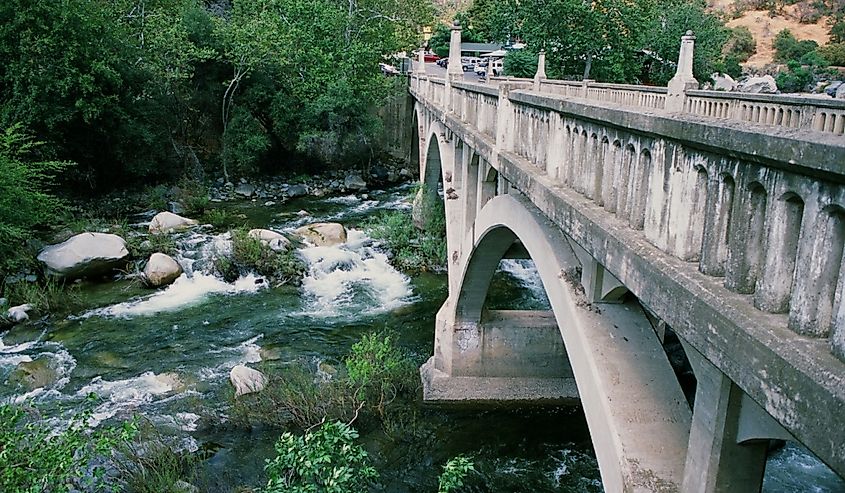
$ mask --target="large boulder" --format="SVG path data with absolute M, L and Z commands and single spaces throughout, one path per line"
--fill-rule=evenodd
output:
M 831 81 L 824 89 L 825 94 L 835 98 L 837 95 L 837 90 L 844 85 L 843 81 Z M 845 92 L 842 93 L 845 94 Z
M 7 312 L 7 318 L 13 322 L 20 323 L 25 321 L 29 319 L 28 312 L 34 308 L 31 304 L 24 304 L 9 308 Z
M 774 78 L 770 75 L 766 75 L 762 76 L 749 78 L 739 84 L 739 91 L 744 93 L 767 94 L 773 94 L 779 92 Z
M 314 223 L 296 229 L 295 233 L 317 246 L 331 246 L 345 243 L 347 240 L 347 233 L 343 225 L 336 223 Z
M 143 272 L 146 283 L 150 286 L 155 287 L 159 287 L 171 284 L 174 281 L 182 274 L 183 270 L 179 264 L 171 257 L 165 254 L 156 252 L 152 254 L 147 262 Z
M 74 236 L 62 243 L 46 247 L 38 255 L 38 260 L 44 264 L 49 272 L 62 277 L 73 278 L 101 275 L 123 265 L 129 253 L 124 239 L 114 234 L 85 232 Z
M 268 247 L 275 252 L 286 252 L 290 247 L 290 241 L 280 233 L 271 230 L 263 229 L 253 229 L 248 232 L 249 236 L 260 240 L 262 244 Z
M 286 192 L 289 198 L 295 198 L 304 196 L 308 194 L 308 188 L 304 185 L 299 184 L 295 185 L 289 186 Z
M 716 73 L 711 76 L 713 80 L 713 90 L 722 91 L 733 91 L 737 88 L 737 83 L 731 76 L 727 74 L 722 74 Z
M 845 100 L 845 83 L 842 83 L 837 87 L 834 98 L 839 99 Z
M 367 184 L 360 175 L 356 174 L 350 174 L 345 177 L 344 184 L 345 188 L 349 190 L 358 191 L 367 190 Z
M 247 367 L 243 365 L 236 365 L 230 372 L 230 381 L 234 387 L 236 397 L 242 395 L 261 391 L 266 385 L 266 377 L 259 371 Z
M 149 225 L 149 232 L 156 234 L 177 231 L 186 229 L 198 224 L 197 221 L 183 217 L 173 213 L 165 211 L 166 212 L 161 212 L 154 216 Z
M 235 194 L 248 198 L 252 197 L 255 192 L 255 186 L 247 183 L 240 183 L 234 190 Z

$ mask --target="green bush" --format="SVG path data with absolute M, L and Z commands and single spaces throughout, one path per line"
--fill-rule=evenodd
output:
M 538 65 L 538 59 L 537 54 L 531 52 L 524 49 L 512 51 L 504 58 L 504 74 L 508 76 L 524 78 L 533 78 L 536 73 Z
M 103 459 L 111 455 L 112 451 L 133 439 L 137 431 L 134 423 L 128 422 L 119 427 L 101 427 L 93 431 L 89 430 L 90 410 L 73 416 L 67 426 L 57 430 L 49 428 L 36 409 L 3 403 L 0 407 L 0 491 L 7 493 L 64 493 L 72 491 L 100 491 L 114 487 L 113 480 L 106 477 L 106 466 Z
M 840 43 L 830 43 L 821 47 L 817 50 L 819 54 L 833 66 L 845 66 L 845 41 Z
M 312 431 L 307 432 L 304 436 L 296 436 L 290 433 L 284 433 L 275 445 L 277 457 L 267 461 L 265 468 L 269 477 L 266 487 L 262 489 L 262 493 L 356 493 L 366 490 L 370 482 L 378 477 L 376 470 L 370 465 L 368 454 L 361 446 L 354 443 L 359 434 L 350 425 L 340 422 L 329 422 Z
M 71 313 L 82 306 L 82 300 L 79 294 L 78 286 L 71 284 L 65 284 L 54 278 L 48 277 L 41 282 L 33 282 L 21 281 L 5 285 L 4 296 L 8 298 L 11 306 L 26 304 L 30 304 L 36 313 L 44 313 L 60 311 L 64 313 Z
M 394 335 L 374 332 L 364 335 L 361 340 L 353 345 L 350 354 L 345 361 L 349 383 L 355 390 L 355 395 L 378 411 L 380 416 L 384 416 L 386 405 L 390 404 L 400 391 L 413 389 L 416 381 L 416 367 L 413 362 L 403 350 L 397 346 Z
M 32 238 L 36 228 L 49 224 L 56 219 L 61 202 L 48 192 L 50 184 L 55 176 L 68 167 L 71 163 L 33 159 L 42 143 L 33 140 L 19 124 L 0 129 L 0 275 L 7 274 L 29 261 L 27 249 L 23 248 L 27 241 Z
M 792 60 L 799 60 L 808 53 L 814 51 L 818 48 L 818 43 L 812 40 L 797 40 L 788 29 L 784 29 L 777 34 L 773 43 L 776 52 L 775 57 L 775 61 L 784 62 L 788 62 Z
M 777 74 L 776 79 L 776 83 L 779 89 L 783 92 L 799 92 L 803 91 L 812 83 L 814 76 L 813 71 L 801 66 L 799 62 L 793 60 L 787 63 L 788 70 Z
M 737 62 L 741 63 L 747 61 L 752 55 L 756 53 L 756 42 L 752 34 L 748 28 L 744 26 L 740 26 L 730 30 L 730 36 L 724 48 L 724 52 L 726 57 L 734 57 Z
M 258 239 L 250 236 L 247 229 L 237 229 L 232 232 L 232 262 L 241 272 L 252 271 L 266 277 L 277 284 L 299 284 L 305 271 L 305 264 L 293 248 L 284 252 L 275 252 L 265 245 Z
M 466 478 L 469 473 L 475 471 L 473 462 L 470 457 L 459 455 L 449 460 L 443 467 L 443 471 L 439 477 L 439 484 L 438 493 L 450 493 L 463 486 Z
M 120 444 L 115 459 L 115 466 L 123 489 L 135 493 L 187 493 L 181 484 L 187 479 L 195 479 L 198 459 L 194 454 L 174 448 L 170 438 L 164 437 L 151 423 L 146 422 L 144 426 L 139 427 L 138 440 L 128 441 Z
M 424 226 L 422 231 L 415 227 L 411 211 L 402 210 L 388 211 L 376 216 L 366 223 L 364 227 L 372 237 L 384 241 L 388 250 L 393 254 L 391 261 L 397 268 L 410 272 L 437 270 L 445 267 L 447 253 L 444 203 L 436 195 L 423 191 L 419 196 L 418 205 Z

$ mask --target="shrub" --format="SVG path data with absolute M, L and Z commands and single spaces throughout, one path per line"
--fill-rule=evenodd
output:
M 740 26 L 730 30 L 730 36 L 724 48 L 725 58 L 733 56 L 737 62 L 746 62 L 756 51 L 756 43 L 750 30 L 744 26 Z
M 449 460 L 443 467 L 443 471 L 439 477 L 439 482 L 438 493 L 450 493 L 464 485 L 464 481 L 470 472 L 475 471 L 472 458 L 460 455 Z
M 361 340 L 353 345 L 350 354 L 345 361 L 347 369 L 349 383 L 355 390 L 355 394 L 359 399 L 370 403 L 383 417 L 385 408 L 397 395 L 400 391 L 414 388 L 416 368 L 413 362 L 403 350 L 396 345 L 394 335 L 373 332 L 365 335 Z
M 27 250 L 22 247 L 31 238 L 36 227 L 45 225 L 54 221 L 61 203 L 47 191 L 54 177 L 68 167 L 71 163 L 51 161 L 40 161 L 31 159 L 37 152 L 42 143 L 33 140 L 19 124 L 0 129 L 0 276 L 17 268 L 29 261 Z
M 168 442 L 172 441 L 158 432 L 150 422 L 140 428 L 139 439 L 122 443 L 116 455 L 116 467 L 122 486 L 133 493 L 184 493 L 186 489 L 179 487 L 185 478 L 193 479 L 197 471 L 197 457 L 193 454 L 180 450 Z
M 370 464 L 368 454 L 360 445 L 354 444 L 359 435 L 350 425 L 340 422 L 329 422 L 303 436 L 296 436 L 290 433 L 284 433 L 275 445 L 277 457 L 267 461 L 265 468 L 269 477 L 267 485 L 262 491 L 266 493 L 357 493 L 366 489 L 369 483 L 379 475 Z
M 802 92 L 813 80 L 813 72 L 801 66 L 799 62 L 793 60 L 788 63 L 788 71 L 777 73 L 776 82 L 779 89 L 784 92 Z
M 230 228 L 238 222 L 240 218 L 223 209 L 211 209 L 206 211 L 202 219 L 203 223 L 211 224 L 216 229 L 220 230 Z
M 837 66 L 845 66 L 845 41 L 840 43 L 831 43 L 821 47 L 817 50 L 820 55 L 832 65 Z
M 504 59 L 504 71 L 507 76 L 527 78 L 533 78 L 536 73 L 538 65 L 538 59 L 536 54 L 524 49 L 510 52 Z
M 775 57 L 775 61 L 784 62 L 788 62 L 792 60 L 799 60 L 808 53 L 814 51 L 818 48 L 818 44 L 812 40 L 804 40 L 798 41 L 788 29 L 784 29 L 776 35 L 773 45 L 776 51 Z
M 232 262 L 241 271 L 254 271 L 278 284 L 298 284 L 305 270 L 305 264 L 294 249 L 283 252 L 276 252 L 272 250 L 258 239 L 250 236 L 245 228 L 232 231 Z
M 120 427 L 102 427 L 91 432 L 88 426 L 91 416 L 90 410 L 73 416 L 66 427 L 56 430 L 50 429 L 40 417 L 37 409 L 3 403 L 0 407 L 0 491 L 11 493 L 26 493 L 41 492 L 62 493 L 79 490 L 99 490 L 111 487 L 112 480 L 106 477 L 106 467 L 102 459 L 110 455 L 115 448 L 133 439 L 137 430 L 132 422 L 125 423 Z
M 363 226 L 371 236 L 384 242 L 387 248 L 393 255 L 391 261 L 397 268 L 407 271 L 427 271 L 445 268 L 447 251 L 446 240 L 445 215 L 443 201 L 423 191 L 418 202 L 424 226 L 424 231 L 418 230 L 414 225 L 411 212 L 402 210 L 389 211 L 376 216 Z

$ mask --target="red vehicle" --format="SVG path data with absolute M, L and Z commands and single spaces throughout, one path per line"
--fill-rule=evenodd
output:
M 424 61 L 427 63 L 435 62 L 440 59 L 440 57 L 433 53 L 425 53 L 424 56 Z

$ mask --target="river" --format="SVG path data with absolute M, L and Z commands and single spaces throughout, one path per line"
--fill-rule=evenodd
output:
M 250 226 L 287 231 L 314 221 L 339 221 L 349 228 L 349 241 L 343 246 L 303 248 L 309 271 L 301 287 L 264 288 L 250 275 L 229 284 L 207 273 L 213 250 L 227 247 L 226 235 L 203 229 L 177 235 L 180 262 L 187 272 L 164 291 L 152 292 L 129 282 L 86 284 L 80 290 L 86 304 L 95 307 L 59 320 L 52 319 L 17 329 L 0 337 L 0 381 L 4 382 L 18 363 L 47 357 L 58 371 L 58 382 L 26 393 L 8 383 L 0 387 L 0 399 L 35 402 L 51 411 L 55 424 L 61 421 L 59 409 L 78 409 L 92 392 L 101 397 L 94 410 L 95 422 L 109 422 L 140 413 L 187 450 L 204 450 L 209 458 L 203 462 L 202 491 L 232 491 L 238 486 L 258 487 L 263 481 L 263 461 L 273 455 L 273 444 L 281 432 L 272 428 L 239 426 L 227 420 L 231 396 L 228 372 L 236 364 L 284 366 L 302 360 L 316 370 L 324 365 L 339 366 L 353 343 L 370 330 L 390 329 L 399 335 L 400 344 L 423 363 L 431 351 L 435 313 L 447 295 L 445 274 L 404 275 L 391 267 L 387 256 L 360 227 L 363 220 L 378 211 L 409 208 L 407 186 L 359 197 L 303 198 L 269 208 L 252 202 L 222 204 L 230 214 L 242 214 Z M 448 410 L 427 407 L 416 401 L 405 403 L 416 411 L 412 434 L 398 438 L 375 429 L 360 437 L 381 475 L 374 491 L 399 492 L 435 492 L 442 465 L 455 454 L 473 455 L 476 469 L 469 492 L 595 492 L 603 490 L 585 419 L 579 408 L 520 410 Z M 845 492 L 845 483 L 799 446 L 789 445 L 770 457 L 764 492 Z M 489 304 L 497 308 L 543 309 L 549 307 L 531 261 L 504 261 L 490 293 Z

